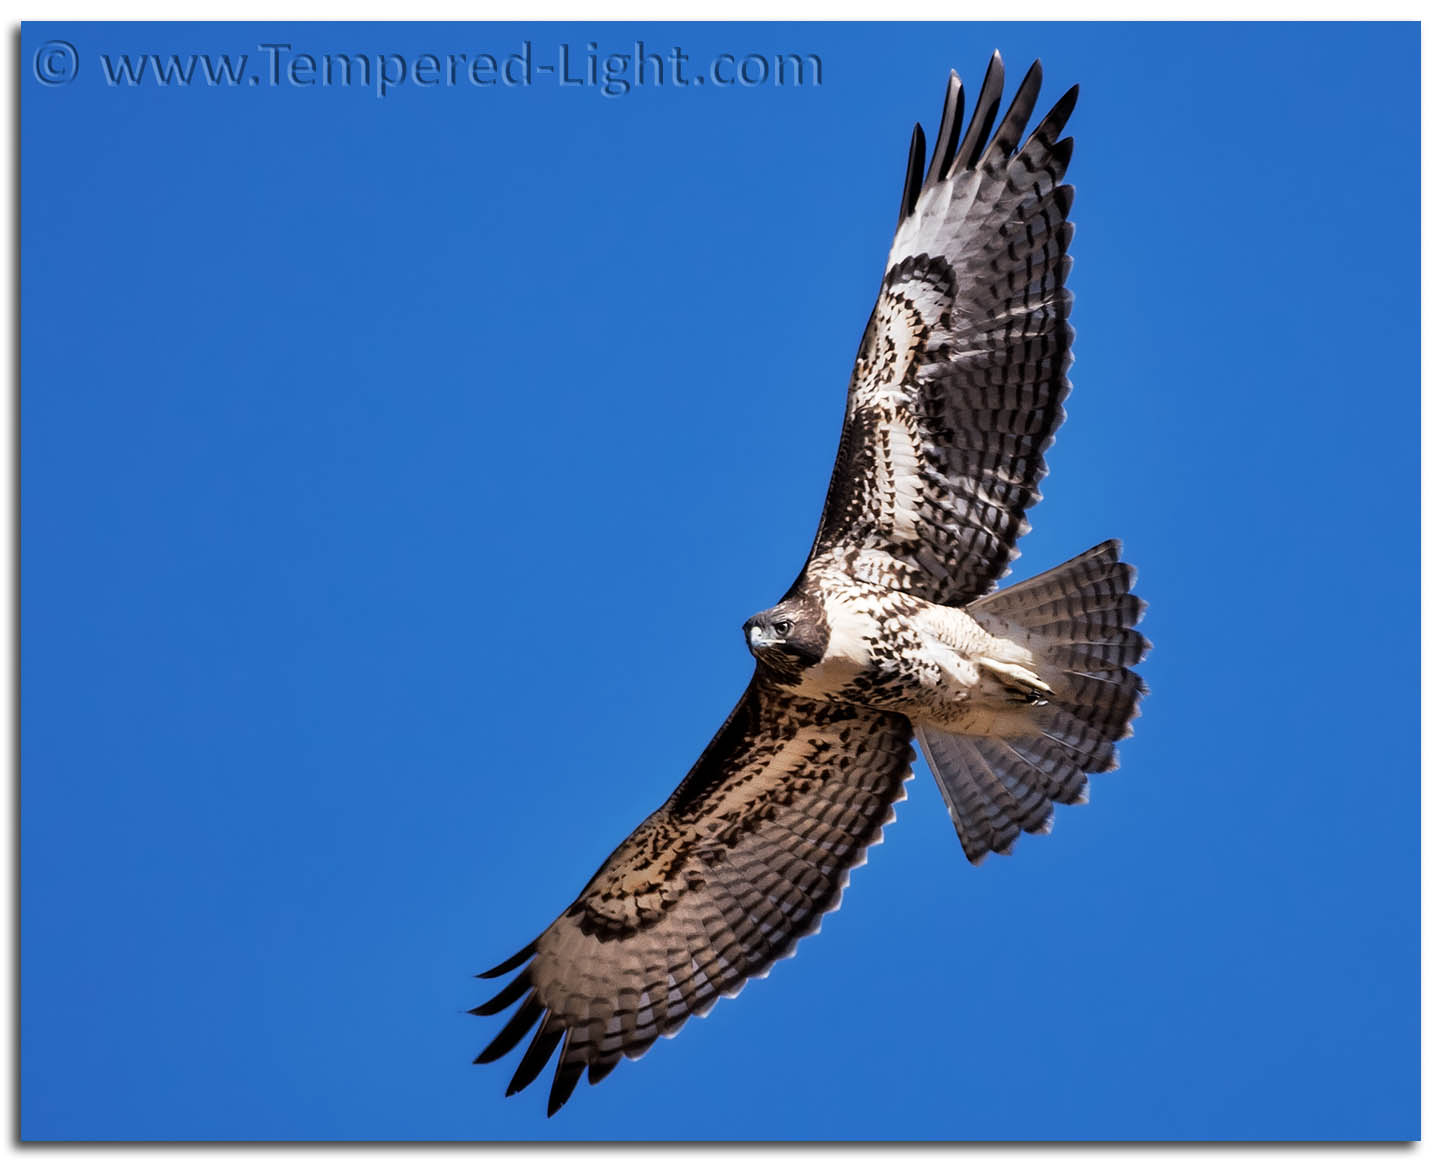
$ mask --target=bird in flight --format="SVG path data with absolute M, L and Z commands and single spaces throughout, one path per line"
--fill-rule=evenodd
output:
M 898 221 L 878 298 L 855 359 L 840 444 L 819 527 L 804 568 L 779 603 L 744 622 L 756 669 L 741 699 L 674 793 L 613 852 L 564 912 L 532 942 L 481 977 L 516 976 L 473 1013 L 487 1017 L 519 1005 L 476 1062 L 494 1062 L 533 1032 L 506 1093 L 526 1088 L 559 1049 L 547 1114 L 564 1105 L 584 1072 L 592 1084 L 772 966 L 821 923 L 904 794 L 916 740 L 940 788 L 968 860 L 1010 850 L 1020 833 L 1050 830 L 1054 804 L 1085 801 L 1088 773 L 1112 769 L 1146 687 L 1133 670 L 1150 646 L 1135 627 L 1145 607 L 1131 592 L 1135 575 L 1111 540 L 1027 581 L 993 592 L 1017 551 L 1068 393 L 1072 186 L 1062 184 L 1074 141 L 1059 137 L 1077 99 L 1075 86 L 1025 135 L 1041 85 L 1041 64 L 1034 63 L 998 122 L 1004 67 L 994 54 L 965 130 L 963 87 L 952 72 L 930 163 L 919 124 L 913 131 Z

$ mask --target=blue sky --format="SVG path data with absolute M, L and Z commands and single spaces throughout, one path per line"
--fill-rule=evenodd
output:
M 49 1138 L 1413 1138 L 1419 1126 L 1418 652 L 1419 37 L 1416 25 L 489 26 L 25 25 L 22 34 L 22 1135 Z M 470 978 L 534 936 L 687 769 L 744 686 L 751 666 L 738 626 L 787 587 L 809 546 L 833 457 L 850 363 L 882 273 L 912 121 L 934 130 L 948 67 L 974 92 L 993 47 L 1004 52 L 1011 89 L 1034 56 L 1046 65 L 1045 104 L 1076 82 L 1074 389 L 1016 577 L 1119 535 L 1149 603 L 1149 698 L 1118 772 L 1095 778 L 1090 806 L 1059 809 L 1054 833 L 970 868 L 925 767 L 837 913 L 770 975 L 545 1120 L 543 1087 L 503 1100 L 509 1069 L 469 1064 L 498 1026 L 464 1013 L 493 991 Z M 703 71 L 726 54 L 817 54 L 820 85 L 652 85 L 614 96 L 534 71 L 569 45 L 571 76 L 640 40 Z M 254 84 L 125 82 L 148 53 L 246 54 Z M 321 87 L 295 59 L 346 52 L 406 60 L 406 83 Z M 530 39 L 532 85 L 476 85 L 464 70 L 485 53 L 502 62 Z M 455 85 L 414 83 L 424 53 L 467 55 Z

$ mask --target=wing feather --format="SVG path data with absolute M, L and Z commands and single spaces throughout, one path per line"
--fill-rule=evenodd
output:
M 948 83 L 936 148 L 922 181 L 915 135 L 903 207 L 878 300 L 856 358 L 838 456 L 808 566 L 837 564 L 858 581 L 884 584 L 943 604 L 961 604 L 987 593 L 1007 571 L 1018 539 L 1030 528 L 1024 513 L 1039 499 L 1045 452 L 1065 414 L 1061 404 L 1069 390 L 1071 296 L 1064 286 L 1070 267 L 1072 189 L 1062 183 L 1072 150 L 1071 139 L 1057 139 L 1077 100 L 1075 87 L 1025 136 L 1042 85 L 1041 65 L 1033 64 L 998 122 L 1004 74 L 999 56 L 993 56 L 967 130 L 958 137 L 964 94 L 954 74 Z
M 917 199 L 923 186 L 923 169 L 925 161 L 925 135 L 920 125 L 916 124 L 913 129 L 908 152 L 901 204 L 898 219 L 898 227 L 914 212 Z
M 519 1000 L 520 1007 L 476 1061 L 496 1061 L 536 1028 L 507 1091 L 512 1094 L 532 1082 L 560 1048 L 547 1112 L 564 1105 L 584 1071 L 594 1084 L 624 1057 L 640 1057 L 659 1036 L 674 1034 L 692 1014 L 704 1014 L 721 995 L 734 995 L 751 978 L 763 975 L 835 906 L 847 878 L 893 813 L 912 760 L 910 723 L 900 715 L 797 697 L 758 675 L 706 751 L 670 798 L 615 850 L 572 905 L 519 955 L 500 966 L 521 971 L 496 996 L 471 1011 L 492 1016 Z
M 1004 87 L 1004 68 L 1001 56 L 997 50 L 989 60 L 975 111 L 966 133 L 957 151 L 956 164 L 965 170 L 975 168 L 979 160 L 999 108 L 1001 95 Z
M 940 181 L 951 165 L 958 145 L 961 126 L 961 110 L 964 103 L 964 91 L 958 76 L 954 70 L 949 75 L 944 101 L 942 117 L 931 164 L 927 172 L 927 180 L 934 183 Z

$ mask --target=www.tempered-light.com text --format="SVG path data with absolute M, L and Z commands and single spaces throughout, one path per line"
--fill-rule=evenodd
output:
M 100 81 L 111 87 L 358 88 L 382 97 L 403 86 L 423 88 L 521 88 L 542 84 L 595 90 L 608 97 L 618 97 L 642 87 L 814 87 L 822 84 L 822 59 L 815 53 L 721 53 L 697 60 L 677 45 L 658 51 L 637 40 L 629 51 L 601 51 L 597 42 L 538 47 L 528 39 L 511 53 L 471 52 L 303 52 L 286 42 L 258 43 L 255 53 L 95 53 Z M 36 51 L 32 65 L 36 78 L 46 85 L 67 84 L 81 77 L 81 56 L 69 42 L 50 41 Z

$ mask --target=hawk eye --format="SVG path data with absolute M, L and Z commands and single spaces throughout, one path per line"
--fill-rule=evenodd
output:
M 774 622 L 773 627 L 776 632 L 784 636 L 790 632 L 793 627 L 793 623 L 788 619 L 783 618 Z

